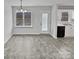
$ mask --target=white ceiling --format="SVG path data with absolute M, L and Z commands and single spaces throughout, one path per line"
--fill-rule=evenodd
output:
M 48 5 L 57 4 L 63 4 L 70 5 L 74 5 L 74 0 L 23 0 L 23 5 L 31 5 L 35 4 L 36 5 L 43 5 L 46 4 L 44 5 L 48 4 L 46 5 L 50 4 Z M 6 5 L 7 2 L 7 4 L 16 5 L 20 5 L 20 0 L 4 0 Z

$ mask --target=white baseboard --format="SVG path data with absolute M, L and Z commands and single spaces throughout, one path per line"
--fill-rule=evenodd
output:
M 54 38 L 57 39 L 57 37 L 53 35 Z
M 12 35 L 39 35 L 41 33 L 15 33 Z
M 8 42 L 13 35 L 10 35 L 8 39 L 4 41 L 4 45 Z
M 57 37 L 52 34 L 50 34 L 53 38 L 57 39 Z
M 35 35 L 46 34 L 51 34 L 49 33 L 13 33 L 13 35 Z

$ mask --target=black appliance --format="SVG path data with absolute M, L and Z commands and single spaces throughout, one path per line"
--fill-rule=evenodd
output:
M 65 26 L 57 26 L 57 37 L 64 37 L 65 35 Z

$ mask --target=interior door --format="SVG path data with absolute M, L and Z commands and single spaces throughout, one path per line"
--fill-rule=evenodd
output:
M 48 13 L 42 13 L 42 33 L 47 33 L 48 31 Z

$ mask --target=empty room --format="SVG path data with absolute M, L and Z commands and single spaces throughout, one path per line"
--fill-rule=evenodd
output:
M 4 42 L 4 59 L 74 59 L 74 0 L 4 0 L 4 39 L 5 37 Z

